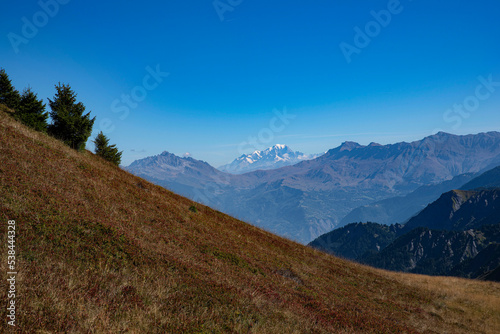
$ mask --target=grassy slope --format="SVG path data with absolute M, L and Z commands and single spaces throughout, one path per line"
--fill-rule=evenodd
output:
M 0 111 L 0 232 L 2 243 L 0 270 L 6 273 L 6 228 L 8 218 L 17 221 L 18 281 L 18 331 L 29 333 L 63 332 L 72 333 L 212 333 L 227 332 L 250 333 L 338 333 L 363 332 L 390 333 L 436 332 L 471 333 L 500 332 L 500 285 L 495 283 L 452 279 L 461 290 L 445 287 L 451 279 L 395 274 L 362 266 L 327 255 L 271 234 L 186 199 L 125 172 L 88 152 L 78 153 L 46 135 L 30 131 Z M 6 301 L 7 281 L 0 281 L 0 299 Z M 6 320 L 6 308 L 2 306 L 0 314 Z M 197 213 L 188 209 L 196 204 Z

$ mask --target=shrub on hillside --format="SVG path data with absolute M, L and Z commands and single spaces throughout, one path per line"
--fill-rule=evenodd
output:
M 70 86 L 59 83 L 56 87 L 56 94 L 53 101 L 49 99 L 49 104 L 51 108 L 50 115 L 52 122 L 48 127 L 49 134 L 61 140 L 74 149 L 79 150 L 83 150 L 86 142 L 91 133 L 95 118 L 90 119 L 90 112 L 84 115 L 85 107 L 82 102 L 76 102 L 76 98 L 77 94 L 72 90 Z
M 21 97 L 19 107 L 17 111 L 14 116 L 20 121 L 24 124 L 38 131 L 45 132 L 47 131 L 47 122 L 48 114 L 45 110 L 45 105 L 42 100 L 37 98 L 37 94 L 36 94 L 29 88 L 25 89 Z
M 121 162 L 121 156 L 123 152 L 119 152 L 115 145 L 109 145 L 109 139 L 104 135 L 102 131 L 96 136 L 94 141 L 95 147 L 95 151 L 96 155 L 100 156 L 106 160 L 109 161 L 118 166 Z
M 14 88 L 7 74 L 3 68 L 0 71 L 0 104 L 3 104 L 9 108 L 15 110 L 18 108 L 20 101 L 20 95 L 18 91 Z

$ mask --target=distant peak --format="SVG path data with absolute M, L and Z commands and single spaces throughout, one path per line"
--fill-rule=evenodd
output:
M 342 143 L 340 147 L 340 151 L 346 151 L 344 150 L 350 151 L 356 148 L 363 147 L 358 143 L 350 141 L 346 141 Z
M 250 154 L 244 154 L 230 163 L 219 167 L 220 170 L 238 174 L 245 172 L 262 169 L 263 170 L 273 169 L 291 165 L 298 163 L 304 160 L 309 160 L 317 157 L 319 155 L 307 155 L 298 151 L 293 151 L 289 146 L 282 144 L 276 144 L 263 150 L 256 150 Z
M 455 135 L 441 131 L 438 132 L 432 135 L 426 137 L 421 141 L 428 139 L 434 139 L 438 138 L 439 139 L 447 138 L 455 136 Z
M 275 145 L 268 148 L 260 152 L 270 152 L 277 151 L 290 150 L 290 149 L 287 145 L 281 144 L 275 144 Z
M 176 154 L 168 152 L 169 151 L 163 151 L 162 153 L 157 156 L 158 157 L 167 157 L 173 159 L 192 159 L 191 154 L 186 152 L 186 153 L 181 156 L 176 155 Z
M 276 145 L 266 148 L 268 149 L 262 150 L 256 150 L 251 154 L 255 155 L 256 154 L 260 156 L 262 154 L 268 154 L 272 152 L 285 150 L 287 151 L 291 151 L 291 150 L 287 145 L 281 144 L 274 144 Z

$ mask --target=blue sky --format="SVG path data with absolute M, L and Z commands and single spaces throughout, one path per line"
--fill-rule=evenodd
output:
M 123 152 L 123 164 L 127 165 L 136 159 L 167 151 L 180 155 L 186 152 L 215 166 L 231 161 L 239 155 L 280 143 L 306 153 L 323 152 L 346 141 L 389 143 L 416 140 L 440 130 L 458 134 L 500 130 L 500 4 L 497 0 L 473 1 L 388 0 L 382 1 L 267 1 L 255 0 L 113 1 L 41 0 L 3 3 L 1 12 L 0 67 L 4 67 L 18 90 L 30 85 L 45 101 L 55 93 L 54 85 L 60 82 L 70 84 L 96 120 L 93 136 L 102 129 Z

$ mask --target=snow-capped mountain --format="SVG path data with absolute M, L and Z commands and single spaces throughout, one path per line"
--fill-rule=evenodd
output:
M 277 144 L 267 149 L 262 151 L 255 150 L 252 154 L 244 154 L 230 163 L 219 167 L 218 169 L 222 171 L 234 174 L 241 174 L 258 170 L 268 170 L 296 164 L 301 161 L 313 159 L 319 156 L 318 154 L 313 155 L 309 155 L 296 151 L 291 150 L 287 145 Z

